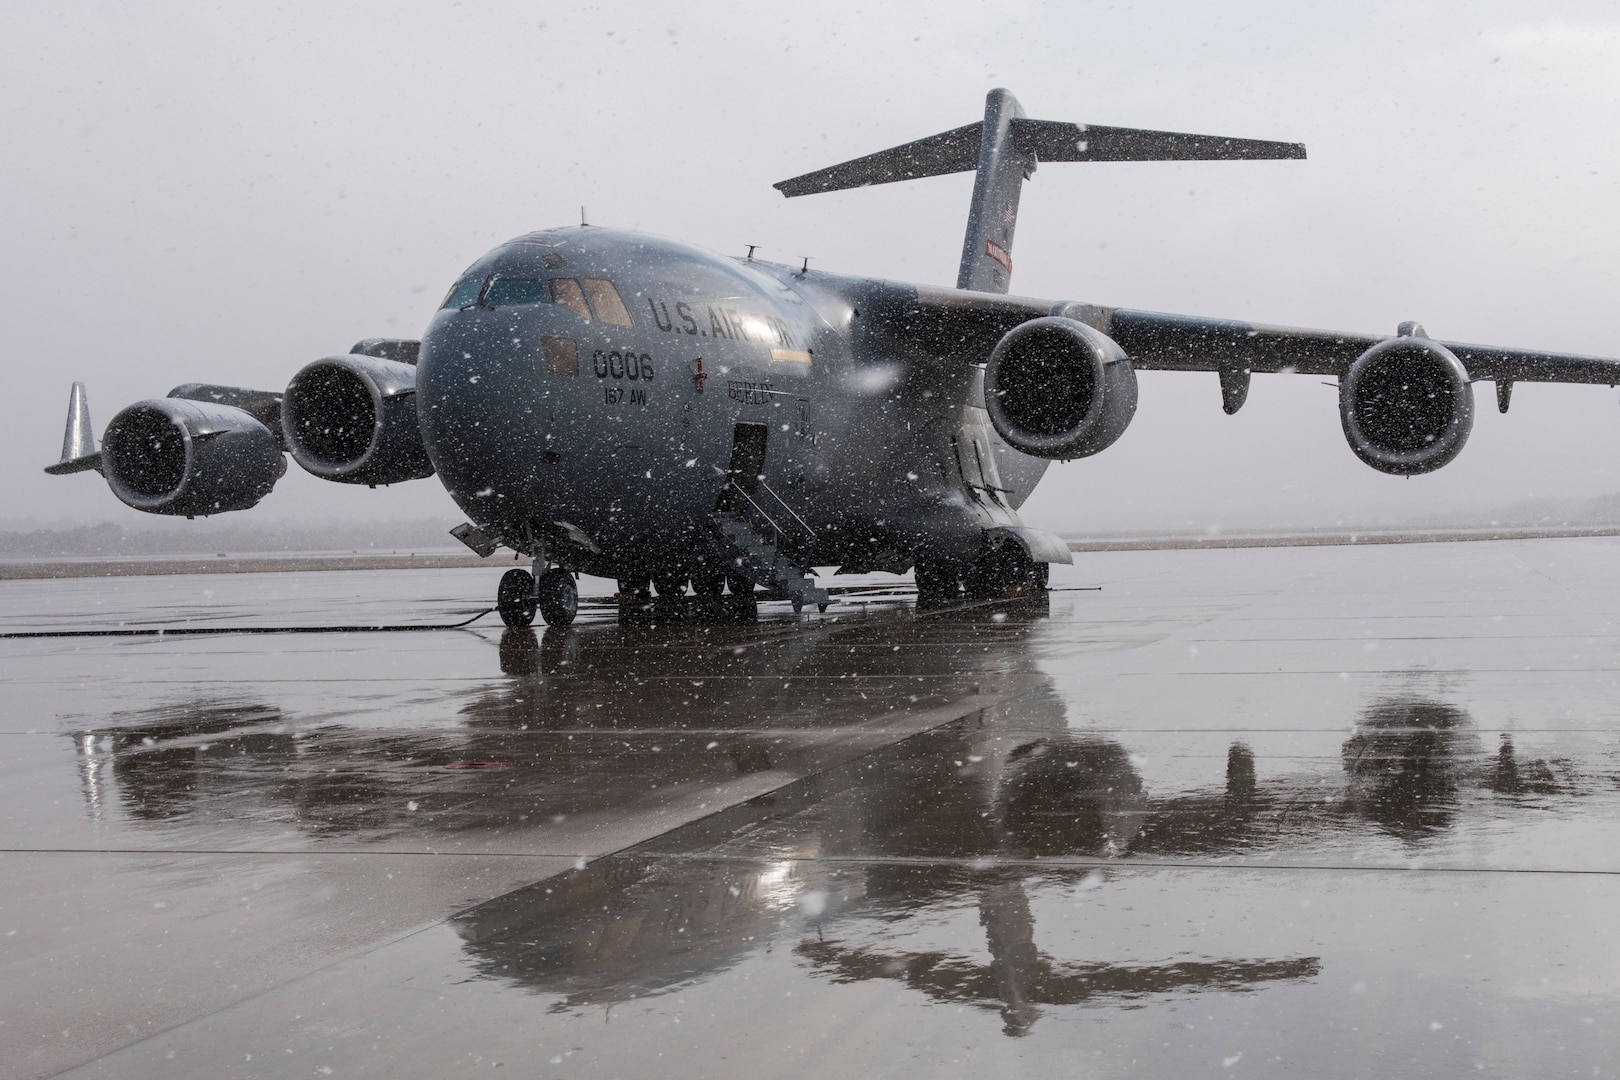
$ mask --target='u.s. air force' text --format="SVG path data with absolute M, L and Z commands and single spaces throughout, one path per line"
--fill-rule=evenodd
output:
M 732 341 L 746 341 L 794 349 L 803 348 L 789 322 L 773 315 L 760 315 L 724 306 L 702 304 L 708 325 L 701 322 L 694 305 L 683 301 L 674 303 L 673 308 L 664 301 L 649 298 L 648 302 L 656 327 L 664 332 Z

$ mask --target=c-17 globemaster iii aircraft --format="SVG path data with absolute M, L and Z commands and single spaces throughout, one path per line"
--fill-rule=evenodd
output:
M 145 512 L 197 516 L 252 508 L 286 471 L 284 452 L 322 479 L 377 486 L 436 475 L 471 521 L 453 532 L 481 555 L 504 545 L 533 559 L 534 572 L 513 568 L 501 579 L 496 605 L 509 626 L 573 621 L 578 572 L 618 579 L 622 598 L 683 596 L 689 582 L 701 602 L 752 608 L 759 587 L 800 607 L 830 601 L 809 568 L 914 573 L 922 603 L 1044 591 L 1049 564 L 1071 561 L 1060 538 L 1025 525 L 1017 512 L 1051 462 L 1097 454 L 1119 439 L 1136 410 L 1136 369 L 1217 372 L 1225 411 L 1242 407 L 1252 372 L 1294 371 L 1337 376 L 1342 425 L 1352 451 L 1372 468 L 1400 476 L 1433 471 L 1458 455 L 1472 427 L 1474 381 L 1492 380 L 1503 412 L 1515 381 L 1620 384 L 1620 360 L 1439 342 L 1410 322 L 1385 339 L 1008 296 L 1019 189 L 1040 162 L 1301 159 L 1298 144 L 1029 120 L 1007 90 L 990 92 L 983 121 L 776 184 L 790 196 L 977 170 L 956 288 L 951 289 L 832 274 L 745 257 L 731 259 L 655 236 L 584 226 L 533 231 L 494 249 L 460 275 L 419 341 L 370 339 L 300 369 L 282 394 L 192 382 L 118 412 L 95 447 L 82 383 L 74 385 L 59 474 L 96 469 L 123 503 Z

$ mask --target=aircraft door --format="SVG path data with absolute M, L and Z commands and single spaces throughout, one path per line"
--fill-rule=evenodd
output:
M 768 424 L 753 422 L 739 422 L 734 425 L 734 435 L 729 468 L 730 479 L 744 492 L 753 493 L 763 472 L 768 434 Z

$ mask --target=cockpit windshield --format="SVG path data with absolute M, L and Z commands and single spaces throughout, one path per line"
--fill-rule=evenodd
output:
M 485 304 L 491 308 L 539 303 L 545 299 L 544 287 L 540 281 L 531 279 L 505 278 L 496 278 L 490 285 L 485 298 Z
M 600 321 L 614 325 L 629 327 L 633 325 L 627 310 L 613 282 L 607 279 L 585 278 L 584 283 L 585 290 Z
M 586 321 L 591 321 L 591 314 L 578 281 L 566 278 L 556 278 L 551 281 L 553 302 L 569 309 Z
M 580 281 L 570 278 L 554 278 L 548 283 L 538 279 L 493 276 L 463 279 L 452 288 L 441 306 L 445 309 L 462 309 L 477 305 L 492 309 L 496 308 L 550 302 L 569 309 L 586 321 L 595 319 L 609 324 L 628 327 L 634 324 L 615 286 L 607 279 L 587 278 L 582 289 Z
M 482 290 L 485 279 L 480 277 L 467 279 L 457 283 L 450 291 L 441 306 L 442 309 L 460 309 L 476 303 Z

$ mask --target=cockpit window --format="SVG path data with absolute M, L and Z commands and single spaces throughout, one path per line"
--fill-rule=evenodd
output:
M 554 303 L 568 308 L 587 321 L 591 320 L 591 315 L 579 283 L 573 279 L 563 278 L 553 278 L 550 283 Z
M 610 280 L 603 279 L 585 278 L 583 284 L 599 320 L 609 324 L 628 327 L 633 325 L 627 310 L 615 286 Z
M 450 291 L 441 306 L 444 309 L 460 309 L 476 303 L 482 290 L 485 279 L 481 277 L 467 279 L 457 283 Z
M 531 279 L 507 278 L 496 278 L 490 285 L 484 301 L 491 308 L 538 303 L 544 299 L 544 289 L 540 281 Z

